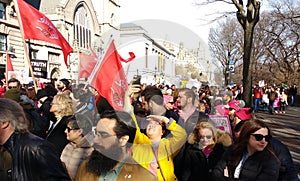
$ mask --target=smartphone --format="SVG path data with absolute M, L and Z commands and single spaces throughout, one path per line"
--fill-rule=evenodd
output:
M 132 83 L 134 85 L 135 84 L 136 85 L 140 85 L 141 83 L 141 77 L 138 77 L 134 79 Z

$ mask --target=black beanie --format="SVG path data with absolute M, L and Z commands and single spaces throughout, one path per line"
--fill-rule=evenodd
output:
M 60 79 L 60 80 L 66 87 L 70 87 L 69 86 L 70 83 L 68 79 Z

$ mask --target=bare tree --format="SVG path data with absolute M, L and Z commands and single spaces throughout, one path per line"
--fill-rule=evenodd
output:
M 225 80 L 225 86 L 229 84 L 229 82 L 231 79 L 231 73 L 229 70 L 229 60 L 235 60 L 235 64 L 239 65 L 239 60 L 241 60 L 243 51 L 241 48 L 241 43 L 242 45 L 241 38 L 242 34 L 241 29 L 237 22 L 233 18 L 227 17 L 224 21 L 220 22 L 217 28 L 212 28 L 210 29 L 209 38 L 209 47 L 212 54 L 212 57 L 216 60 L 220 62 L 222 70 Z
M 243 57 L 243 82 L 244 90 L 243 97 L 242 97 L 246 104 L 246 106 L 252 106 L 252 73 L 253 61 L 253 57 L 251 57 L 251 53 L 253 41 L 254 28 L 259 20 L 261 4 L 260 1 L 254 0 L 208 0 L 204 3 L 200 3 L 197 5 L 201 5 L 218 2 L 222 2 L 235 5 L 236 9 L 237 9 L 236 14 L 237 19 L 238 21 L 241 25 L 243 29 L 244 35 L 244 43 L 243 48 L 244 52 Z
M 300 42 L 300 19 L 299 14 L 300 2 L 298 1 L 287 0 L 283 1 L 276 1 L 271 4 L 274 10 L 269 14 L 268 18 L 270 22 L 266 28 L 265 26 L 266 37 L 269 37 L 268 45 L 266 47 L 267 53 L 266 58 L 264 63 L 269 65 L 269 71 L 272 73 L 277 73 L 274 75 L 278 75 L 278 80 L 289 84 L 298 83 L 299 79 L 299 66 L 300 60 L 299 56 Z
M 248 0 L 246 6 L 244 6 L 243 1 L 244 0 L 232 0 L 232 1 L 238 10 L 237 11 L 236 15 L 239 22 L 241 24 L 244 31 L 244 42 L 243 69 L 243 80 L 244 92 L 242 97 L 246 104 L 246 106 L 251 106 L 252 104 L 252 74 L 253 60 L 251 56 L 251 53 L 253 41 L 254 28 L 258 21 L 259 21 L 260 3 L 259 1 L 253 0 Z

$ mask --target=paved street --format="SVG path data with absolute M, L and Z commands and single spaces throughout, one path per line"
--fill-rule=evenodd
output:
M 272 131 L 272 135 L 280 140 L 289 147 L 291 153 L 296 166 L 297 171 L 299 172 L 300 170 L 300 107 L 292 107 L 288 106 L 286 112 L 286 114 L 270 114 L 267 112 L 260 112 L 256 113 L 256 117 L 260 119 L 262 119 L 266 121 L 270 127 Z

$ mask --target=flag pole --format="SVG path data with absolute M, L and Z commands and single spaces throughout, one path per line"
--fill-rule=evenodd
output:
M 6 72 L 6 87 L 8 87 L 8 62 L 7 64 L 8 60 L 8 57 L 7 56 L 9 56 L 8 51 L 6 51 L 6 69 L 5 68 Z
M 102 54 L 100 58 L 98 60 L 95 66 L 88 79 L 87 84 L 90 84 L 92 79 L 93 79 L 98 69 L 101 64 L 101 63 L 103 60 L 105 54 L 106 54 L 109 47 L 113 39 L 113 35 L 112 34 L 109 38 L 108 42 L 107 40 L 108 44 L 107 42 L 105 49 L 104 54 Z
M 33 70 L 32 68 L 30 59 L 29 54 L 28 48 L 24 37 L 25 37 L 24 35 L 24 31 L 21 20 L 20 15 L 20 13 L 18 5 L 17 0 L 13 0 L 14 6 L 15 4 L 15 8 L 17 15 L 17 17 L 19 25 L 22 38 L 22 41 L 24 49 L 25 54 L 29 68 L 30 72 L 31 75 L 33 80 L 35 93 L 37 93 L 37 86 L 35 80 L 34 73 L 33 75 Z
M 77 52 L 78 60 L 78 72 L 77 81 L 78 81 L 77 85 L 79 85 L 80 79 L 80 63 L 81 65 L 80 52 L 78 48 Z

